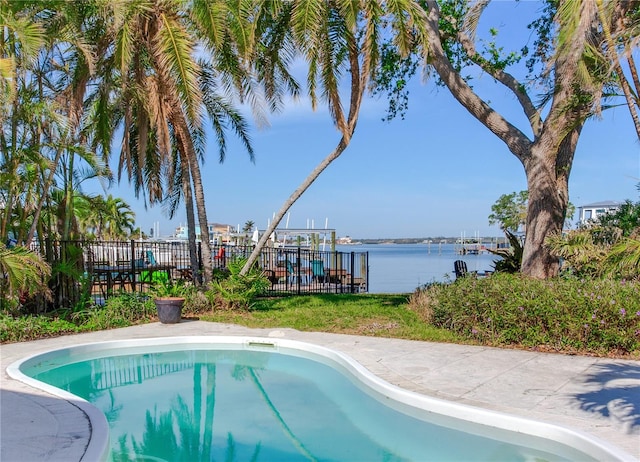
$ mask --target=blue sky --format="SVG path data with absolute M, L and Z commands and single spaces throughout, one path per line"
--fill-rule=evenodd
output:
M 487 217 L 491 212 L 491 206 L 501 195 L 526 189 L 526 179 L 522 165 L 496 137 L 466 112 L 445 89 L 417 77 L 411 84 L 410 107 L 405 120 L 382 121 L 387 101 L 369 97 L 363 106 L 356 131 L 350 146 L 315 182 L 290 210 L 289 228 L 305 228 L 313 222 L 315 226 L 335 228 L 338 235 L 356 238 L 385 238 L 475 235 L 502 236 L 497 226 L 489 226 Z M 324 106 L 313 112 L 307 99 L 290 102 L 282 113 L 270 116 L 269 128 L 257 128 L 251 118 L 251 136 L 255 152 L 255 163 L 251 163 L 246 152 L 230 133 L 228 154 L 224 163 L 219 165 L 217 146 L 212 145 L 202 169 L 209 221 L 242 227 L 249 219 L 263 230 L 272 216 L 317 164 L 333 150 L 340 138 Z M 621 107 L 604 112 L 602 120 L 588 120 L 579 142 L 570 178 L 570 201 L 576 206 L 606 200 L 639 200 L 636 186 L 640 181 L 640 147 L 627 108 Z M 529 33 L 524 27 L 541 3 L 504 1 L 494 4 L 485 23 L 500 28 L 499 42 L 520 45 Z M 171 235 L 177 225 L 186 223 L 185 213 L 170 221 L 159 207 L 145 209 L 141 201 L 135 199 L 131 188 L 122 183 L 106 191 L 125 200 L 136 213 L 136 224 L 147 232 L 159 221 L 160 236 Z M 524 117 L 512 97 L 485 75 L 474 80 L 474 89 L 522 130 Z

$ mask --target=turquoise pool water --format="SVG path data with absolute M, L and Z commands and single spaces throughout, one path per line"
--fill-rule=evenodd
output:
M 535 461 L 598 460 L 582 452 L 559 442 L 445 416 L 410 404 L 411 399 L 395 400 L 382 388 L 367 386 L 347 363 L 306 351 L 298 351 L 265 342 L 246 342 L 228 345 L 213 344 L 161 345 L 119 349 L 95 348 L 77 353 L 67 351 L 26 361 L 21 367 L 23 374 L 88 400 L 106 415 L 110 432 L 110 460 L 227 461 Z

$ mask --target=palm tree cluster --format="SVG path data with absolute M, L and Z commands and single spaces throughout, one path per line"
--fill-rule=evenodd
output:
M 11 231 L 27 244 L 37 235 L 68 239 L 85 229 L 110 238 L 129 226 L 130 214 L 120 224 L 106 224 L 110 212 L 80 220 L 76 211 L 82 183 L 88 178 L 128 180 L 147 205 L 163 204 L 171 217 L 182 206 L 186 212 L 192 267 L 196 269 L 196 219 L 201 230 L 204 282 L 211 280 L 211 252 L 201 166 L 207 157 L 207 134 L 212 132 L 220 161 L 225 160 L 228 130 L 239 138 L 253 161 L 248 125 L 237 104 L 248 105 L 259 122 L 266 122 L 266 112 L 282 109 L 285 94 L 298 96 L 302 88 L 290 73 L 295 59 L 306 64 L 306 87 L 313 107 L 325 102 L 338 133 L 335 149 L 315 168 L 283 204 L 249 258 L 243 274 L 256 262 L 261 248 L 292 205 L 352 141 L 365 91 L 388 85 L 402 92 L 406 78 L 418 68 L 403 61 L 412 56 L 440 81 L 467 110 L 499 138 L 523 164 L 528 180 L 527 236 L 522 271 L 538 278 L 557 274 L 557 259 L 544 250 L 543 239 L 562 227 L 568 203 L 568 179 L 578 139 L 586 119 L 596 113 L 609 89 L 622 88 L 633 117 L 637 108 L 639 87 L 633 55 L 640 12 L 637 1 L 595 0 L 548 0 L 540 17 L 532 23 L 537 37 L 535 56 L 540 73 L 520 82 L 506 70 L 521 59 L 489 43 L 483 50 L 475 48 L 476 27 L 489 1 L 341 0 L 91 0 L 0 0 L 0 96 L 0 151 L 0 237 Z M 519 129 L 484 101 L 462 76 L 471 66 L 489 75 L 513 94 L 531 125 Z M 550 90 L 537 107 L 528 91 L 540 84 Z M 118 157 L 116 176 L 109 169 L 113 149 Z M 385 74 L 389 68 L 398 69 L 399 80 Z M 389 48 L 400 58 L 390 60 Z M 622 71 L 623 61 L 632 67 Z
M 376 66 L 378 42 L 385 29 L 396 27 L 399 47 L 407 53 L 411 43 L 409 31 L 421 22 L 416 20 L 424 12 L 414 1 L 397 2 L 395 12 L 385 12 L 382 2 L 289 2 L 182 0 L 137 0 L 122 2 L 91 0 L 76 3 L 61 0 L 31 1 L 0 0 L 4 37 L 0 44 L 3 100 L 2 135 L 3 173 L 7 178 L 4 198 L 3 235 L 13 227 L 20 232 L 19 240 L 29 243 L 35 235 L 70 238 L 82 231 L 76 219 L 82 180 L 97 177 L 111 182 L 110 158 L 115 146 L 119 146 L 117 178 L 129 180 L 148 205 L 163 204 L 172 216 L 180 205 L 185 207 L 195 263 L 196 215 L 201 229 L 203 261 L 211 261 L 205 201 L 200 166 L 206 157 L 206 133 L 214 133 L 220 162 L 226 155 L 226 131 L 232 130 L 253 158 L 247 123 L 233 103 L 249 104 L 258 120 L 265 121 L 264 108 L 279 110 L 285 93 L 297 96 L 301 88 L 289 72 L 293 59 L 302 55 L 309 65 L 308 88 L 314 107 L 319 99 L 326 100 L 342 138 L 336 151 L 318 168 L 289 202 L 293 203 L 310 183 L 347 146 L 354 132 L 362 97 Z M 107 225 L 107 212 L 84 218 L 83 224 L 100 236 L 111 236 L 131 223 Z M 340 97 L 341 78 L 345 70 L 351 79 L 348 114 Z M 211 266 L 205 265 L 204 281 L 210 280 Z M 388 17 L 397 21 L 389 26 Z
M 261 101 L 267 100 L 276 108 L 282 82 L 295 89 L 287 71 L 287 55 L 259 46 L 264 34 L 259 28 L 272 29 L 278 25 L 260 11 L 244 11 L 244 3 L 216 2 L 201 0 L 137 0 L 121 2 L 90 0 L 81 2 L 0 0 L 0 23 L 4 32 L 0 40 L 1 142 L 2 162 L 2 213 L 0 235 L 12 233 L 19 242 L 29 244 L 36 235 L 69 239 L 90 231 L 103 238 L 121 237 L 123 229 L 132 228 L 133 213 L 120 199 L 83 196 L 81 185 L 87 178 L 113 179 L 109 164 L 113 146 L 120 145 L 117 178 L 129 180 L 147 205 L 164 204 L 171 215 L 184 202 L 195 248 L 195 208 L 201 225 L 204 259 L 210 256 L 207 220 L 200 168 L 206 153 L 205 120 L 211 123 L 221 162 L 225 158 L 227 129 L 233 130 L 253 157 L 247 124 L 232 101 L 249 101 L 259 115 Z M 260 81 L 265 82 L 266 98 L 258 98 Z M 264 58 L 257 73 L 252 68 L 257 57 Z

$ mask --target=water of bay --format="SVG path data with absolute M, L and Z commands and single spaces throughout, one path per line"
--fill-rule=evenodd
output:
M 500 259 L 495 255 L 488 253 L 459 255 L 459 247 L 452 244 L 435 244 L 403 244 L 339 245 L 335 249 L 344 252 L 369 252 L 369 293 L 407 293 L 412 292 L 419 286 L 432 282 L 442 282 L 454 280 L 455 276 L 453 272 L 455 260 L 464 260 L 467 264 L 468 270 L 482 272 L 493 270 L 495 260 Z

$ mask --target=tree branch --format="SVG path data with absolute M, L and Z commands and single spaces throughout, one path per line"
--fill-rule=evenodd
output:
M 515 95 L 530 123 L 534 138 L 540 135 L 543 123 L 539 112 L 532 102 L 528 95 L 524 90 L 524 86 L 515 77 L 501 69 L 490 66 L 486 60 L 477 52 L 475 45 L 469 36 L 463 32 L 459 32 L 457 36 L 458 40 L 470 59 L 484 71 L 506 87 Z
M 516 127 L 510 123 L 481 99 L 455 70 L 446 56 L 443 49 L 439 29 L 439 8 L 435 0 L 427 0 L 428 12 L 426 23 L 426 29 L 429 36 L 428 50 L 429 54 L 429 63 L 434 67 L 440 78 L 449 89 L 454 97 L 477 119 L 506 144 L 510 150 L 523 164 L 530 155 L 530 147 L 532 143 L 526 135 Z

